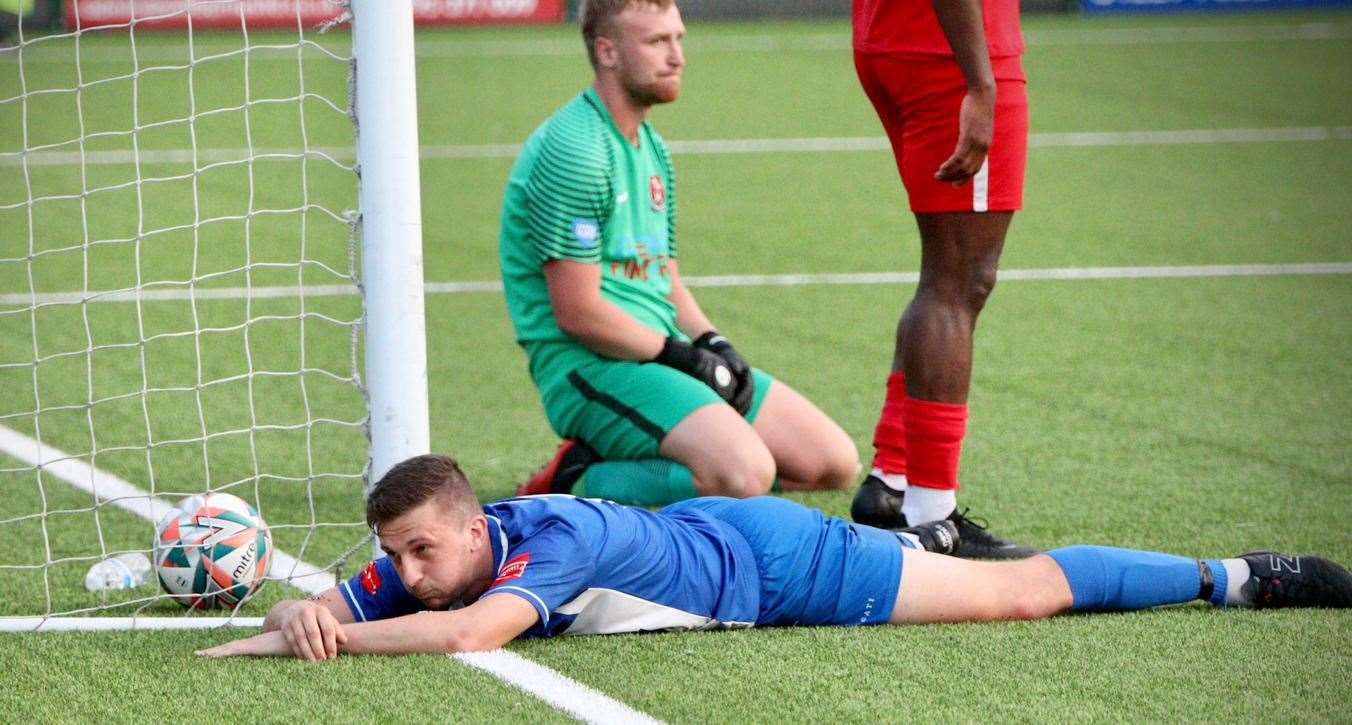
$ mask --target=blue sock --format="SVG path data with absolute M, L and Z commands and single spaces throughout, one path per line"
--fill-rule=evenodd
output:
M 1187 603 L 1199 597 L 1202 581 L 1197 560 L 1168 554 L 1097 546 L 1073 546 L 1048 552 L 1065 573 L 1073 595 L 1073 609 L 1079 611 L 1129 611 L 1171 604 Z M 1205 564 L 1212 574 L 1214 586 L 1209 602 L 1223 607 L 1227 583 L 1226 571 L 1219 561 L 1207 560 Z

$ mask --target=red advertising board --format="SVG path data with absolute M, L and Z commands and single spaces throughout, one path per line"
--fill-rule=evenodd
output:
M 341 16 L 345 7 L 330 0 L 68 0 L 65 4 L 65 20 L 70 29 L 116 26 L 167 29 L 186 29 L 190 22 L 193 28 L 238 28 L 243 24 L 250 28 L 315 27 Z M 564 21 L 565 0 L 413 0 L 415 25 L 430 25 L 555 23 Z

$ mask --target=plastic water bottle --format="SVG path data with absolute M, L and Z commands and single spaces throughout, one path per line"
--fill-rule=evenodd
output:
M 93 592 L 136 588 L 146 583 L 149 579 L 153 566 L 145 554 L 138 552 L 131 552 L 116 555 L 95 564 L 87 573 L 85 583 L 87 590 Z

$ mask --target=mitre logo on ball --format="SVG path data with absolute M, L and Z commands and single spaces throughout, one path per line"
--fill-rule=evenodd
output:
M 234 608 L 258 590 L 264 582 L 270 567 L 273 548 L 269 529 L 255 508 L 234 495 L 217 492 L 185 498 L 158 523 L 154 553 L 155 568 L 163 589 L 183 606 L 198 609 L 217 607 Z

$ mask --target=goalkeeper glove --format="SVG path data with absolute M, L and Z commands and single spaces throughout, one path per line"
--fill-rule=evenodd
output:
M 691 344 L 672 337 L 668 337 L 661 351 L 653 361 L 680 371 L 705 383 L 723 399 L 731 404 L 738 390 L 738 381 L 731 368 L 721 356 L 709 350 L 698 348 Z
M 727 339 L 715 331 L 710 331 L 701 335 L 693 343 L 696 348 L 710 351 L 720 356 L 727 364 L 736 379 L 736 390 L 733 397 L 727 401 L 744 417 L 751 406 L 754 394 L 754 381 L 750 366 L 733 347 Z

